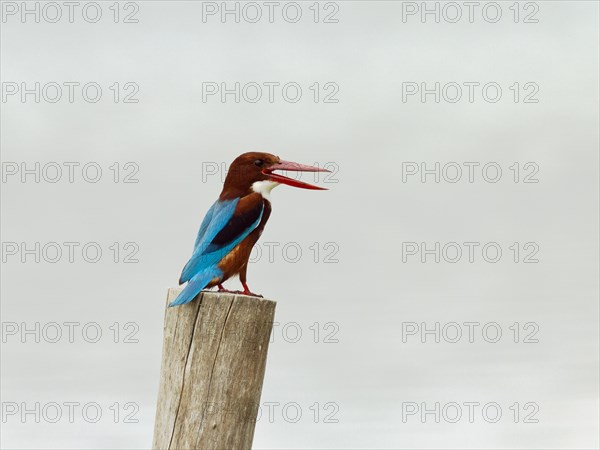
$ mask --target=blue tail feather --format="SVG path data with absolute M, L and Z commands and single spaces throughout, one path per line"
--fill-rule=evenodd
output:
M 217 266 L 212 266 L 200 272 L 192 277 L 187 284 L 174 301 L 169 304 L 170 307 L 186 304 L 193 300 L 200 292 L 203 289 L 215 278 L 219 278 L 223 276 L 223 272 Z

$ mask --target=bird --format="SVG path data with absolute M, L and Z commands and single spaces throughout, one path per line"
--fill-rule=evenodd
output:
M 326 169 L 282 160 L 273 154 L 260 152 L 248 152 L 240 155 L 231 163 L 220 196 L 209 209 L 201 224 L 196 238 L 192 255 L 182 271 L 179 281 L 180 285 L 187 283 L 183 289 L 169 307 L 183 305 L 192 301 L 202 290 L 217 286 L 219 292 L 228 292 L 259 297 L 263 296 L 251 292 L 247 284 L 248 261 L 253 247 L 260 237 L 271 214 L 271 191 L 280 184 L 311 190 L 326 190 L 326 188 L 316 186 L 275 173 L 276 170 L 307 172 L 331 172 Z M 236 275 L 238 275 L 244 291 L 229 291 L 223 287 L 223 282 Z

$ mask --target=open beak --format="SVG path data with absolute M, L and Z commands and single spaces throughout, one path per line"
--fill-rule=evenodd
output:
M 305 172 L 330 172 L 329 170 L 322 168 L 300 164 L 298 163 L 285 161 L 281 161 L 267 168 L 263 169 L 262 173 L 268 176 L 270 180 L 295 187 L 314 190 L 326 190 L 328 189 L 316 186 L 300 181 L 286 177 L 282 175 L 273 173 L 273 171 L 278 170 Z

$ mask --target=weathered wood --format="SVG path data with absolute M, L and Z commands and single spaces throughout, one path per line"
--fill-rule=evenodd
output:
M 167 309 L 165 314 L 162 364 L 153 443 L 153 449 L 251 449 L 266 363 L 267 352 L 273 321 L 276 302 L 248 296 L 213 292 L 202 292 L 197 299 L 185 305 Z M 172 287 L 168 293 L 167 304 L 175 298 L 181 289 Z

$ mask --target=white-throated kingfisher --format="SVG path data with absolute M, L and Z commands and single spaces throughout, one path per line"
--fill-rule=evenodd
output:
M 202 222 L 196 239 L 192 256 L 185 266 L 180 277 L 179 284 L 188 283 L 178 296 L 169 306 L 175 306 L 185 304 L 193 300 L 203 289 L 218 286 L 219 291 L 231 292 L 224 289 L 222 283 L 233 276 L 238 275 L 244 290 L 233 292 L 256 296 L 248 288 L 246 276 L 249 257 L 252 249 L 261 235 L 271 213 L 270 194 L 273 188 L 281 184 L 307 189 L 324 190 L 323 188 L 289 178 L 272 172 L 277 170 L 315 172 L 330 172 L 325 169 L 281 160 L 276 156 L 268 153 L 250 152 L 241 155 L 234 160 L 226 177 L 222 191 L 217 201 L 211 206 Z

